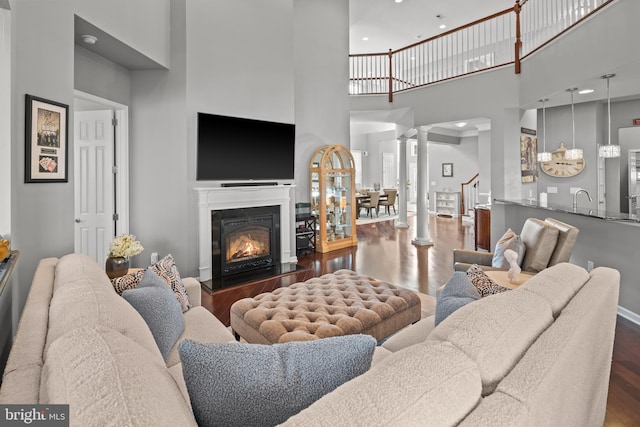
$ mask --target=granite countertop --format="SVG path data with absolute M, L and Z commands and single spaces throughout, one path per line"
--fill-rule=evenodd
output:
M 542 203 L 536 200 L 516 199 L 493 199 L 496 203 L 516 205 L 527 207 L 543 209 L 547 210 L 572 214 L 601 219 L 608 221 L 614 221 L 640 224 L 640 216 L 614 211 L 594 209 L 587 208 L 578 206 L 575 210 L 572 206 L 563 205 L 552 203 Z

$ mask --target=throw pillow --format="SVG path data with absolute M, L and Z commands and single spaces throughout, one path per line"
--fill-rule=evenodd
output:
M 167 254 L 163 259 L 149 267 L 169 284 L 182 308 L 183 313 L 184 312 L 190 309 L 190 304 L 186 289 L 183 283 L 171 254 Z
M 169 285 L 173 291 L 184 312 L 190 308 L 190 304 L 186 290 L 171 254 L 169 254 L 159 261 L 149 267 Z M 114 287 L 117 293 L 121 294 L 128 289 L 135 289 L 139 284 L 145 274 L 145 270 L 141 270 L 134 273 L 128 274 L 118 278 L 111 280 Z
M 127 274 L 123 276 L 111 280 L 111 281 L 117 293 L 121 295 L 124 291 L 130 289 L 134 289 L 137 287 L 145 273 L 145 270 L 140 270 L 133 273 Z
M 446 284 L 438 297 L 436 302 L 435 321 L 436 326 L 447 317 L 458 309 L 467 304 L 481 298 L 480 294 L 476 287 L 472 284 L 467 274 L 463 272 L 455 272 Z
M 369 369 L 376 344 L 375 339 L 368 335 L 356 334 L 309 341 L 299 341 L 269 345 L 238 343 L 200 343 L 185 339 L 179 344 L 179 348 L 184 378 L 198 425 L 203 426 L 235 425 L 240 426 L 273 426 L 281 423 L 344 383 L 364 373 Z
M 508 269 L 510 264 L 504 259 L 504 253 L 507 249 L 511 249 L 518 254 L 517 264 L 521 266 L 525 255 L 526 248 L 519 235 L 517 235 L 513 230 L 509 229 L 507 231 L 500 239 L 497 243 L 495 248 L 492 260 L 492 267 Z
M 482 297 L 507 291 L 510 289 L 496 284 L 477 264 L 473 264 L 467 271 L 466 273 L 469 278 L 471 282 L 476 288 Z
M 140 314 L 147 324 L 165 361 L 167 360 L 172 349 L 178 339 L 183 333 L 185 325 L 181 307 L 167 283 L 152 270 L 147 268 L 142 279 L 136 289 L 125 290 L 122 295 Z

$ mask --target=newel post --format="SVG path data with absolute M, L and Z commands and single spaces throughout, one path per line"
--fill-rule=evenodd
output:
M 392 49 L 389 49 L 388 55 L 389 59 L 389 81 L 388 96 L 388 100 L 389 102 L 393 102 L 393 64 L 392 60 L 393 54 Z
M 515 71 L 516 75 L 521 73 L 521 67 L 520 52 L 522 44 L 521 38 L 520 17 L 521 6 L 519 0 L 516 0 L 514 7 L 514 11 L 516 18 L 516 30 L 515 53 L 514 57 Z

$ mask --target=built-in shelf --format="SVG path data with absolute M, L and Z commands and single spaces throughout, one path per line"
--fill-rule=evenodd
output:
M 440 191 L 435 191 L 435 213 L 440 215 L 440 214 L 456 216 L 460 215 L 460 192 Z

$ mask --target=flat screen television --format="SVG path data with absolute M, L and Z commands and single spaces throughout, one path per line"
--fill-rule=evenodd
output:
M 295 144 L 295 125 L 293 124 L 211 114 L 199 112 L 197 121 L 197 180 L 245 181 L 262 180 L 294 180 Z

